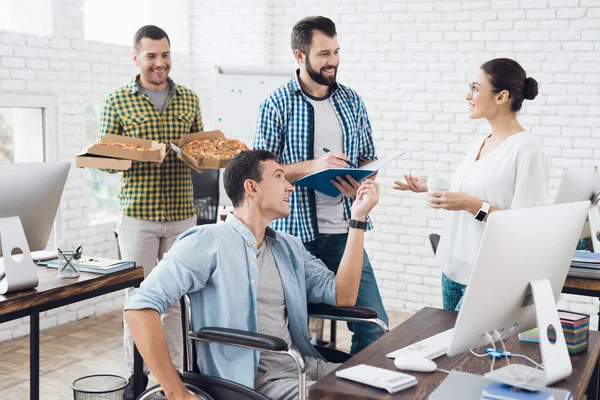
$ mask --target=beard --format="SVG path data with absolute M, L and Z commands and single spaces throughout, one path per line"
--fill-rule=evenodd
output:
M 321 85 L 326 86 L 331 86 L 336 83 L 337 71 L 337 65 L 334 69 L 334 73 L 333 77 L 328 77 L 323 74 L 323 68 L 318 72 L 314 69 L 313 69 L 308 56 L 306 56 L 306 69 L 308 73 L 312 80 Z

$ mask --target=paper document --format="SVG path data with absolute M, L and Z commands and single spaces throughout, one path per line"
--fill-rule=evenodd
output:
M 304 186 L 318 191 L 332 197 L 337 197 L 342 193 L 330 182 L 340 176 L 343 177 L 350 175 L 359 182 L 363 181 L 374 174 L 385 165 L 405 154 L 407 152 L 402 152 L 385 159 L 380 159 L 359 168 L 332 168 L 323 170 L 306 176 L 294 182 L 295 185 Z

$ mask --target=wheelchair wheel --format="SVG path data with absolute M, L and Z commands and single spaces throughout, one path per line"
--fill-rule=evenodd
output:
M 167 398 L 164 394 L 160 385 L 156 385 L 143 392 L 136 400 L 167 400 Z M 215 400 L 203 391 L 192 385 L 184 383 L 187 389 L 192 393 L 198 396 L 202 400 Z

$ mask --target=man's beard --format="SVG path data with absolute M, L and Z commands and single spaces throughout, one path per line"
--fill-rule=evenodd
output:
M 321 85 L 327 86 L 331 86 L 336 83 L 337 69 L 337 65 L 334 69 L 334 73 L 333 77 L 327 77 L 322 73 L 323 67 L 319 73 L 311 66 L 309 57 L 307 55 L 306 60 L 306 68 L 307 72 L 313 81 Z

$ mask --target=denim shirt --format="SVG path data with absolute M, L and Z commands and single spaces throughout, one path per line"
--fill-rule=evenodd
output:
M 174 245 L 125 304 L 125 310 L 138 309 L 154 309 L 162 314 L 185 294 L 189 294 L 191 305 L 191 329 L 196 331 L 204 327 L 223 327 L 258 332 L 257 305 L 258 268 L 256 258 L 257 249 L 256 238 L 246 225 L 231 213 L 224 224 L 196 226 L 180 235 Z M 322 358 L 309 341 L 307 303 L 323 303 L 336 306 L 335 275 L 318 259 L 306 251 L 300 239 L 288 234 L 267 228 L 266 235 L 272 238 L 272 251 L 281 276 L 289 321 L 289 328 L 292 340 L 302 355 L 317 358 Z M 252 388 L 259 361 L 260 351 L 212 343 L 196 342 L 198 367 L 203 374 L 224 378 Z

